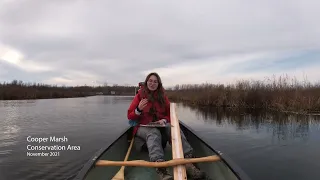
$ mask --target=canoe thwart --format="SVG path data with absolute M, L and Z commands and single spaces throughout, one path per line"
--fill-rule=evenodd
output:
M 154 168 L 167 167 L 181 165 L 192 163 L 212 162 L 219 161 L 220 159 L 220 157 L 216 155 L 211 155 L 213 156 L 209 156 L 197 158 L 179 158 L 167 161 L 161 162 L 151 162 L 143 160 L 122 161 L 117 161 L 101 160 L 97 161 L 96 166 L 130 166 L 149 167 L 156 167 Z

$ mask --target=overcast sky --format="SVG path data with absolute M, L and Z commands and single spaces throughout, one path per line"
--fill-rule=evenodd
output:
M 186 83 L 221 83 L 232 82 L 239 79 L 263 79 L 268 76 L 287 74 L 299 78 L 306 76 L 309 81 L 320 81 L 320 0 L 253 0 L 241 1 L 231 0 L 227 2 L 222 0 L 183 1 L 147 0 L 124 1 L 90 0 L 1 0 L 0 5 L 0 81 L 10 81 L 16 79 L 28 82 L 38 82 L 62 85 L 96 85 L 100 83 L 137 85 L 138 81 L 143 81 L 147 73 L 155 71 L 159 73 L 165 86 Z

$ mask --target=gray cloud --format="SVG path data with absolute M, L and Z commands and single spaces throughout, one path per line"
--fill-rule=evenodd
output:
M 4 62 L 4 63 L 0 61 L 0 81 L 2 82 L 7 81 L 5 82 L 10 82 L 13 80 L 20 80 L 27 83 L 32 82 L 30 83 L 36 82 L 36 83 L 40 82 L 44 79 L 47 79 L 53 76 L 57 76 L 61 75 L 57 72 L 49 72 L 35 73 L 37 74 L 31 73 L 27 73 L 24 71 L 20 69 L 15 67 L 14 65 L 7 63 Z
M 211 58 L 227 56 L 234 54 L 309 49 L 320 49 L 320 24 L 315 18 L 320 15 L 318 8 L 320 3 L 316 1 L 300 1 L 296 0 L 286 1 L 252 1 L 244 3 L 237 1 L 203 1 L 199 2 L 185 1 L 178 2 L 166 1 L 105 1 L 101 0 L 91 1 L 71 0 L 65 1 L 29 0 L 0 2 L 0 43 L 13 49 L 23 54 L 23 61 L 31 61 L 53 67 L 52 71 L 42 72 L 41 78 L 36 80 L 57 83 L 49 80 L 56 77 L 72 79 L 78 82 L 88 83 L 92 81 L 105 81 L 134 84 L 144 78 L 143 72 L 158 68 L 162 68 L 187 61 L 189 62 L 196 61 L 200 63 Z M 16 70 L 12 67 L 6 75 L 0 74 L 2 79 L 10 79 Z M 26 77 L 32 78 L 39 75 L 30 72 L 18 71 Z

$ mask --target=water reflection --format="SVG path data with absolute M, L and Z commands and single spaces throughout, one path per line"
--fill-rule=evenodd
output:
M 16 144 L 15 138 L 17 137 L 20 132 L 20 128 L 18 125 L 17 120 L 19 117 L 19 110 L 24 103 L 29 103 L 25 101 L 1 101 L 1 106 L 5 108 L 1 109 L 0 108 L 1 118 L 1 123 L 0 130 L 1 134 L 0 139 L 0 154 L 4 155 L 5 154 L 10 154 L 11 152 L 12 151 L 7 149 L 8 147 Z
M 34 99 L 30 100 L 0 100 L 0 107 L 20 107 L 25 106 L 27 107 L 36 105 L 37 101 L 38 100 L 33 100 Z
M 272 141 L 277 139 L 277 142 L 286 141 L 290 140 L 291 141 L 299 140 L 302 141 L 307 141 L 310 136 L 311 127 L 315 128 L 319 130 L 319 117 L 315 116 L 309 116 L 292 114 L 288 114 L 277 112 L 270 112 L 259 110 L 261 111 L 255 110 L 256 111 L 248 110 L 236 110 L 238 111 L 222 108 L 215 108 L 209 107 L 203 108 L 192 106 L 188 106 L 183 104 L 179 104 L 184 108 L 188 108 L 195 113 L 198 120 L 202 120 L 207 124 L 212 124 L 217 127 L 230 127 L 230 125 L 237 131 L 244 131 L 252 133 L 261 134 L 272 134 Z

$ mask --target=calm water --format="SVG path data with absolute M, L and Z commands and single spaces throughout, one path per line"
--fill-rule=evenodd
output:
M 51 179 L 56 180 L 71 179 L 80 169 L 85 162 L 104 144 L 109 144 L 127 128 L 126 111 L 133 97 L 117 97 L 98 96 L 86 98 L 18 101 L 0 101 L 0 180 L 30 180 Z M 212 109 L 195 109 L 181 105 L 177 107 L 178 117 L 192 128 L 211 145 L 230 156 L 252 179 L 264 180 L 283 179 L 298 180 L 302 179 L 313 180 L 320 180 L 320 117 L 302 116 L 286 116 L 282 114 L 273 114 L 262 112 L 247 112 L 235 113 Z M 64 136 L 68 138 L 68 143 L 55 143 L 59 145 L 68 145 L 81 146 L 79 151 L 60 151 L 59 157 L 27 157 L 27 145 L 38 145 L 27 141 L 28 136 L 39 137 Z M 41 143 L 42 146 L 49 143 Z

